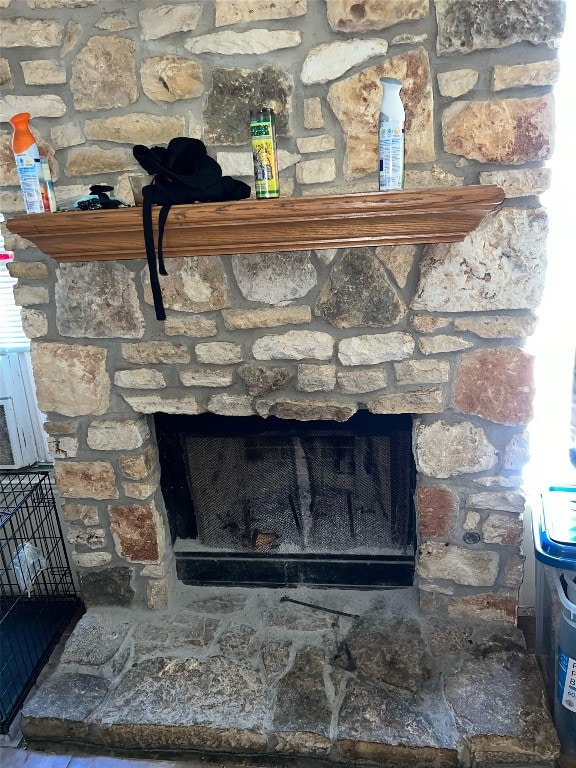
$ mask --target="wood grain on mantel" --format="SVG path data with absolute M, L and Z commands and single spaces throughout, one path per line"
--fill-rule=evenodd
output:
M 306 197 L 288 197 L 269 200 L 250 200 L 173 206 L 170 212 L 164 236 L 164 253 L 166 257 L 216 255 L 345 247 L 448 242 L 459 242 L 476 227 L 483 217 L 502 202 L 505 193 L 499 187 L 476 185 L 443 188 Z M 114 210 L 76 211 L 18 216 L 7 222 L 8 229 L 32 242 L 45 253 L 60 262 L 136 259 L 145 258 L 141 208 L 131 207 Z M 159 209 L 154 206 L 153 218 L 156 223 Z

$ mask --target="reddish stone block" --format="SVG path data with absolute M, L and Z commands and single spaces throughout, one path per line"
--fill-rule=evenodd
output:
M 108 507 L 111 532 L 120 555 L 132 562 L 140 562 L 153 563 L 159 561 L 158 535 L 153 505 L 120 505 Z
M 449 537 L 459 506 L 458 497 L 451 489 L 443 485 L 420 487 L 417 492 L 417 515 L 420 538 L 432 538 L 436 537 L 445 538 Z
M 528 423 L 532 416 L 532 405 L 534 393 L 533 374 L 533 358 L 518 347 L 511 346 L 476 351 L 464 356 L 456 372 L 454 388 L 454 406 L 464 413 L 475 414 L 497 423 L 512 425 L 523 425 Z

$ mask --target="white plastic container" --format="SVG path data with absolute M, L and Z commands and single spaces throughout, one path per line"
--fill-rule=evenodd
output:
M 405 112 L 400 93 L 403 83 L 395 78 L 384 77 L 380 79 L 383 89 L 379 123 L 379 190 L 383 191 L 402 189 L 404 180 L 404 134 Z

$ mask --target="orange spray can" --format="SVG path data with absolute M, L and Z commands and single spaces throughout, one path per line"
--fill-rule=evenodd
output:
M 42 194 L 42 185 L 43 177 L 38 147 L 29 127 L 30 114 L 25 112 L 14 115 L 10 120 L 14 130 L 12 145 L 22 193 L 27 213 L 37 213 L 47 211 L 45 198 Z

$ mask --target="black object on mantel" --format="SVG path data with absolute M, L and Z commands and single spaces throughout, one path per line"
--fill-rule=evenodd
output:
M 171 139 L 167 147 L 136 145 L 133 149 L 134 157 L 143 168 L 154 177 L 152 183 L 143 187 L 143 229 L 155 311 L 158 320 L 165 320 L 166 316 L 158 274 L 167 275 L 163 258 L 162 245 L 164 229 L 171 206 L 175 204 L 187 204 L 199 202 L 219 202 L 249 198 L 252 191 L 248 185 L 229 176 L 223 176 L 219 163 L 209 156 L 202 140 L 183 137 Z M 152 222 L 151 208 L 153 204 L 161 205 L 158 223 L 158 238 L 157 261 Z

